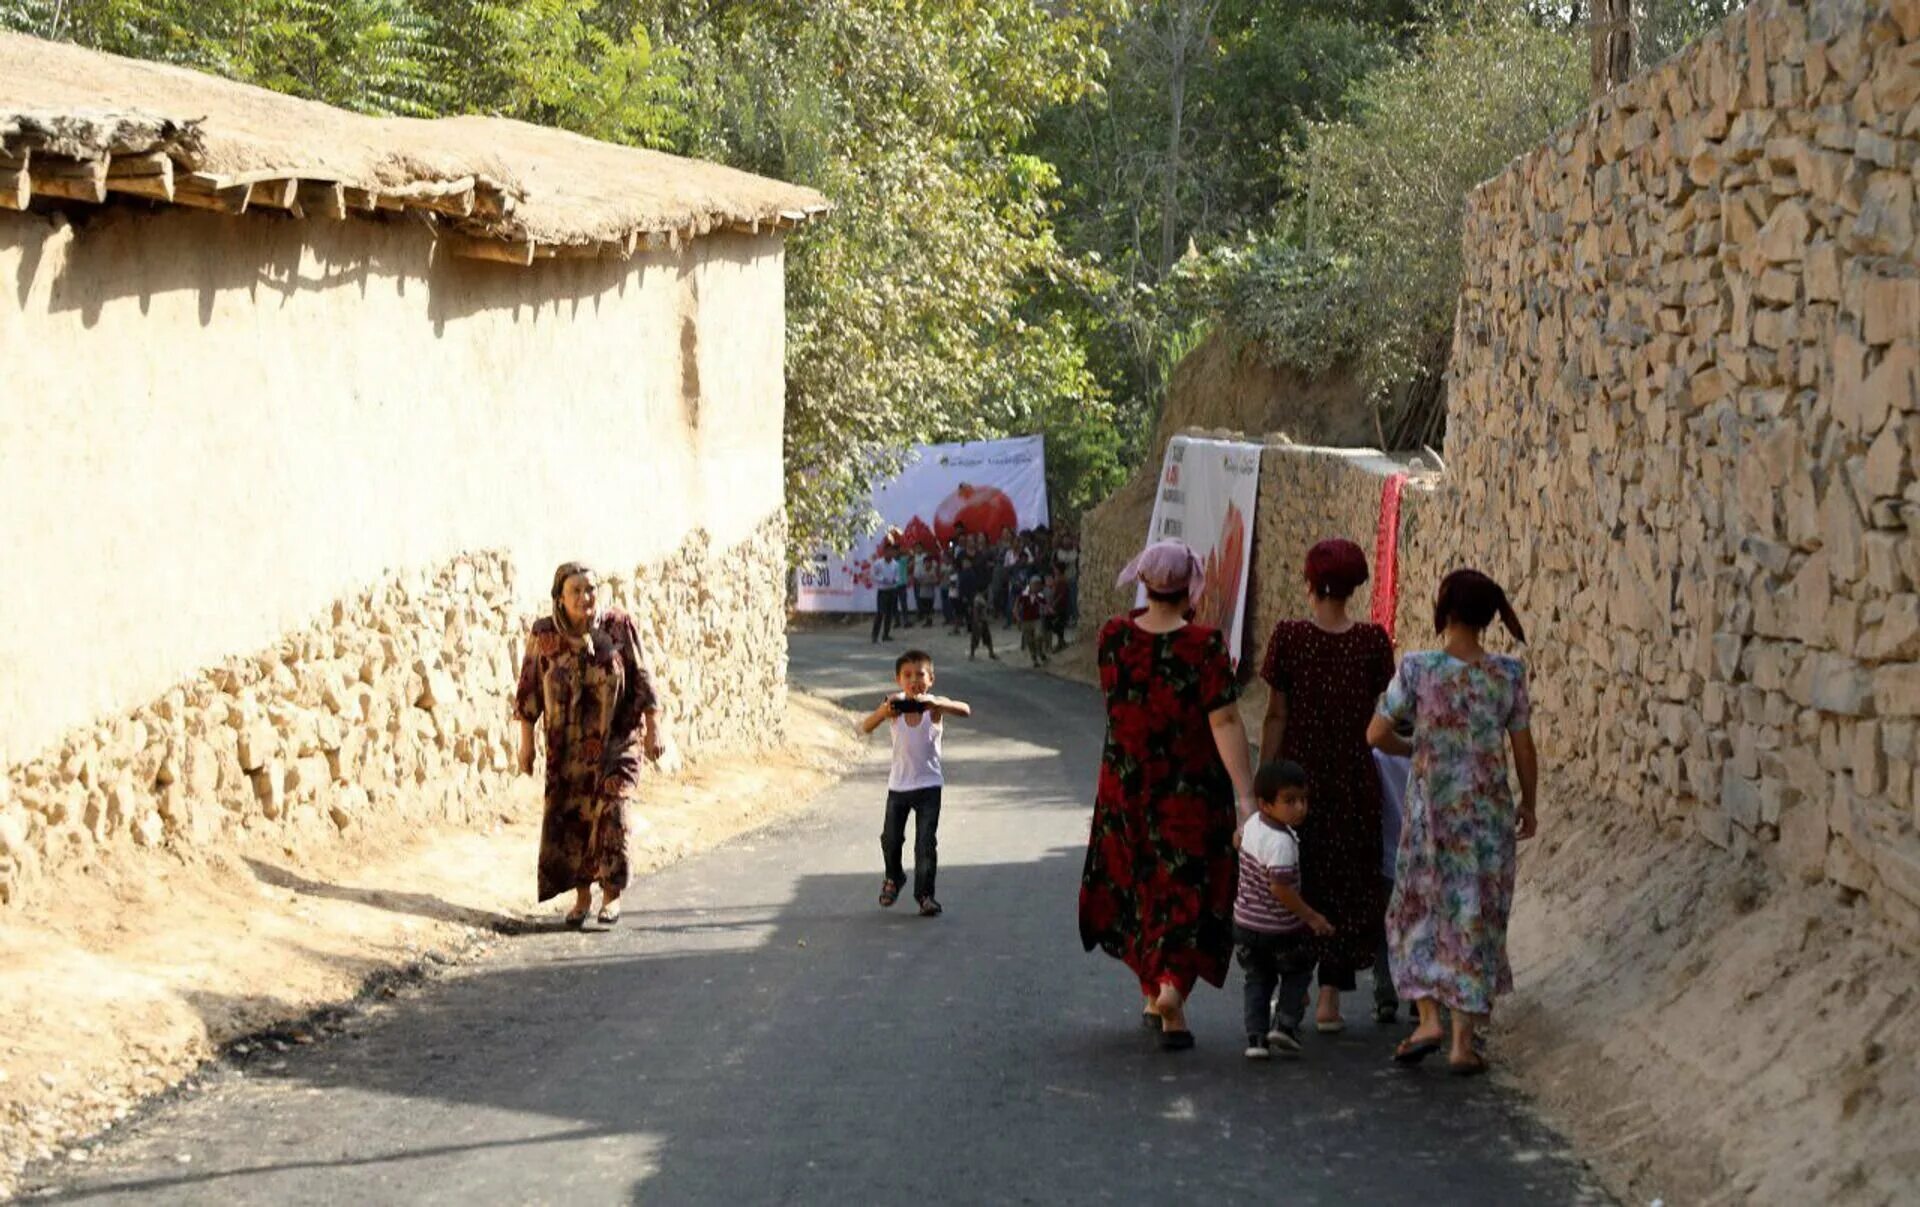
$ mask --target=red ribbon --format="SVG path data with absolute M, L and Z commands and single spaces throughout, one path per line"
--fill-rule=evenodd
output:
M 1409 475 L 1397 472 L 1383 481 L 1376 540 L 1374 586 L 1372 594 L 1371 620 L 1384 628 L 1390 640 L 1394 639 L 1398 589 L 1398 539 L 1401 495 Z

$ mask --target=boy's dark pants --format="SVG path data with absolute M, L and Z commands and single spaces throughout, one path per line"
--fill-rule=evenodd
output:
M 877 590 L 876 610 L 872 628 L 872 641 L 877 642 L 884 639 L 890 639 L 899 606 L 901 592 L 899 588 L 881 588 Z
M 1276 934 L 1254 931 L 1236 924 L 1234 930 L 1237 957 L 1244 974 L 1244 1022 L 1247 1035 L 1265 1035 L 1277 1021 L 1297 1028 L 1304 1016 L 1315 962 L 1306 950 L 1309 933 Z M 1280 992 L 1277 1009 L 1274 1002 L 1276 986 Z
M 970 649 L 969 656 L 971 659 L 983 644 L 991 656 L 995 654 L 990 618 L 981 618 L 970 621 Z
M 902 861 L 907 817 L 911 811 L 915 818 L 915 833 L 913 894 L 916 901 L 934 896 L 937 865 L 937 835 L 942 789 L 934 787 L 909 791 L 889 791 L 882 842 L 886 879 L 902 885 L 907 881 Z

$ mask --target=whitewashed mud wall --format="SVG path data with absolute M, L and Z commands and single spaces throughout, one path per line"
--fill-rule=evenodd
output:
M 785 660 L 782 595 L 783 256 L 779 239 L 721 236 L 621 263 L 560 261 L 524 270 L 437 257 L 427 233 L 411 227 L 108 209 L 75 226 L 38 214 L 0 214 L 0 361 L 9 365 L 10 399 L 0 416 L 0 702 L 0 898 L 14 895 L 50 865 L 125 843 L 198 843 L 235 828 L 351 825 L 369 809 L 464 815 L 510 762 L 505 697 L 526 622 L 544 609 L 552 566 L 575 556 L 597 563 L 649 633 L 676 732 L 691 752 L 778 735 Z

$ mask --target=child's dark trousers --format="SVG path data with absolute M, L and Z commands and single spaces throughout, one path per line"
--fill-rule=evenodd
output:
M 937 867 L 937 829 L 940 813 L 942 788 L 933 787 L 908 791 L 889 791 L 882 840 L 886 879 L 903 886 L 906 882 L 903 858 L 907 817 L 910 812 L 914 815 L 915 827 L 913 894 L 916 902 L 934 896 Z
M 1244 975 L 1244 1022 L 1247 1035 L 1266 1035 L 1277 1022 L 1298 1028 L 1304 1017 L 1315 962 L 1306 949 L 1309 933 L 1277 934 L 1255 931 L 1236 924 L 1234 928 L 1236 955 Z M 1274 998 L 1276 987 L 1280 991 L 1277 1009 Z

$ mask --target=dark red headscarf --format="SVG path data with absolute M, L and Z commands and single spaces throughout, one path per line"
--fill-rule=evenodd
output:
M 1503 588 L 1488 576 L 1474 569 L 1460 569 L 1450 573 L 1443 581 L 1436 596 L 1435 613 L 1436 633 L 1444 633 L 1449 622 L 1455 620 L 1478 629 L 1485 629 L 1497 615 L 1518 643 L 1525 644 L 1526 638 L 1520 621 Z
M 1365 554 L 1357 544 L 1342 537 L 1320 541 L 1310 549 L 1306 558 L 1305 575 L 1315 594 L 1325 598 L 1346 599 L 1370 577 Z

